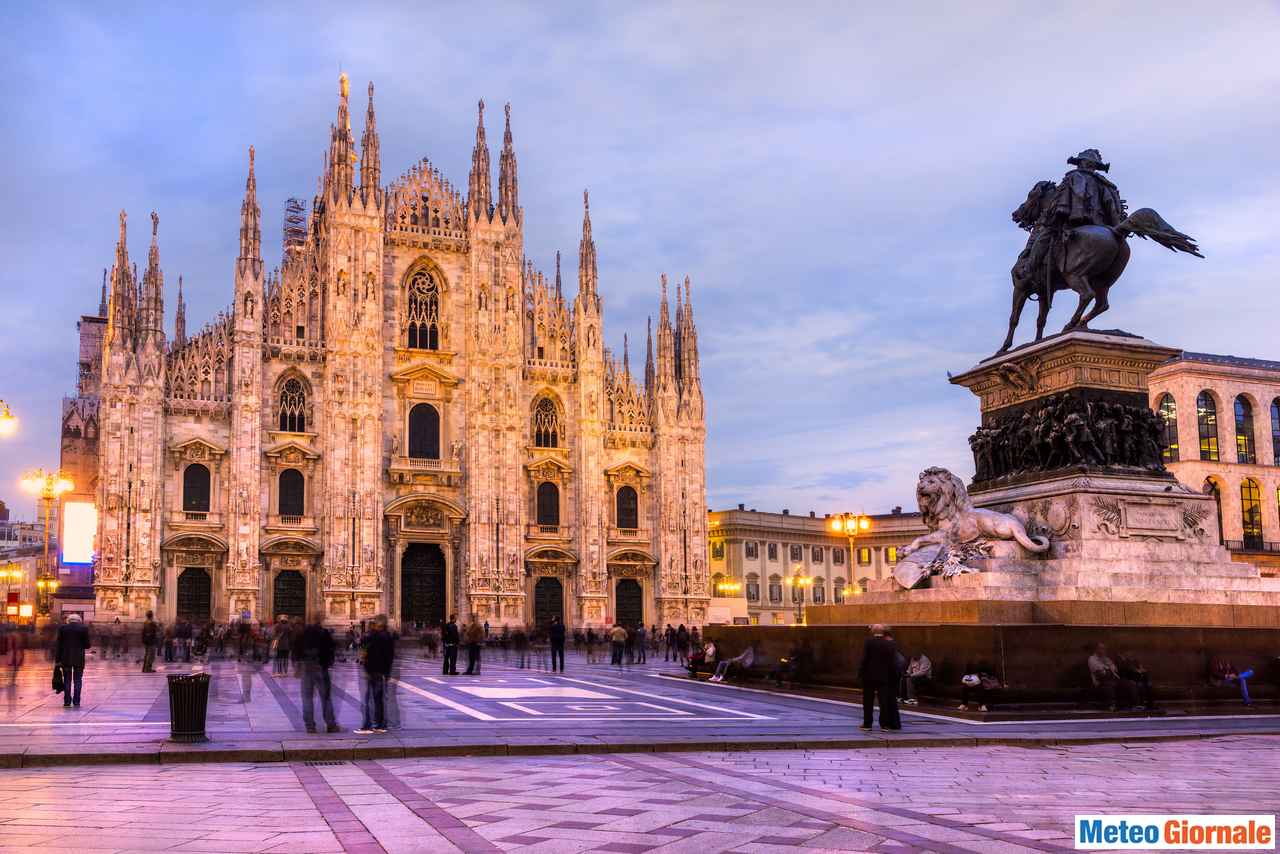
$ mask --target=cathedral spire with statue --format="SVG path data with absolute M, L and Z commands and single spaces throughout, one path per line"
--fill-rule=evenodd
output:
M 185 301 L 215 283 L 180 282 L 176 334 L 165 335 L 158 218 L 154 213 L 145 275 L 130 263 L 125 212 L 106 289 L 100 370 L 84 394 L 98 399 L 97 530 L 94 579 L 97 619 L 138 621 L 151 609 L 159 620 L 273 620 L 282 614 L 343 625 L 384 613 L 402 627 L 438 625 L 454 614 L 499 625 L 564 621 L 569 627 L 704 622 L 707 607 L 705 421 L 691 281 L 677 285 L 674 325 L 663 273 L 656 334 L 641 381 L 604 346 L 604 302 L 588 195 L 584 193 L 576 296 L 563 294 L 558 252 L 549 278 L 526 255 L 511 107 L 506 105 L 495 199 L 482 101 L 465 196 L 425 157 L 384 186 L 372 83 L 361 137 L 352 131 L 349 80 L 343 73 L 318 189 L 309 206 L 289 198 L 278 267 L 265 261 L 257 173 L 287 153 L 249 150 L 236 256 L 223 287 L 232 304 L 188 335 Z

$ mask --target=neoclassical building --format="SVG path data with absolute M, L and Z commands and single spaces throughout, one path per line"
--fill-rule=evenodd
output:
M 670 311 L 666 276 L 641 378 L 603 346 L 603 307 L 586 193 L 575 297 L 563 296 L 558 253 L 553 275 L 544 276 L 526 256 L 509 106 L 494 196 L 482 102 L 465 196 L 425 159 L 388 184 L 383 184 L 372 85 L 359 147 L 351 126 L 345 74 L 318 192 L 310 205 L 287 201 L 281 265 L 270 271 L 264 262 L 251 147 L 230 308 L 189 336 L 181 279 L 173 338 L 166 336 L 157 216 L 152 213 L 150 250 L 141 277 L 129 257 L 124 213 L 108 283 L 97 387 L 80 393 L 96 400 L 98 525 L 94 574 L 97 620 L 138 619 L 150 608 L 162 619 L 269 619 L 283 613 L 343 624 L 384 612 L 403 625 L 440 623 L 450 612 L 503 624 L 563 618 L 568 624 L 703 622 L 707 605 L 704 405 L 689 280 L 674 287 L 675 312 Z
M 1203 353 L 1185 352 L 1153 371 L 1149 376 L 1150 406 L 1165 419 L 1165 464 L 1185 484 L 1216 496 L 1219 511 L 1219 537 L 1237 560 L 1255 564 L 1265 573 L 1280 571 L 1280 362 Z

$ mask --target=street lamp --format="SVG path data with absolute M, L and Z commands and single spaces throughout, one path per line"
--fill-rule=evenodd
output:
M 8 404 L 4 401 L 0 399 L 0 437 L 6 438 L 13 435 L 16 431 L 18 426 L 18 418 L 12 412 Z
M 717 593 L 722 596 L 732 596 L 736 595 L 741 591 L 742 587 L 741 583 L 735 580 L 722 581 L 717 582 L 715 588 Z
M 803 609 L 806 590 L 813 585 L 814 581 L 812 577 L 805 575 L 801 569 L 797 567 L 796 573 L 792 576 L 788 576 L 785 580 L 786 584 L 793 589 L 792 598 L 796 607 L 796 624 L 800 625 L 804 623 Z
M 37 586 L 40 614 L 47 615 L 50 609 L 50 598 L 59 586 L 55 576 L 50 570 L 49 551 L 51 506 L 60 496 L 74 488 L 74 484 L 59 471 L 50 473 L 41 468 L 26 473 L 21 482 L 23 488 L 39 497 L 44 504 L 44 533 L 43 564 L 38 575 Z
M 848 568 L 851 579 L 855 571 L 856 549 L 856 540 L 858 536 L 864 535 L 870 531 L 872 526 L 871 518 L 864 514 L 841 513 L 834 515 L 831 519 L 830 526 L 833 532 L 838 533 L 843 532 L 849 539 L 848 557 L 849 561 Z M 854 583 L 853 588 L 856 595 L 862 592 L 860 585 Z M 849 590 L 849 586 L 846 586 L 842 600 Z

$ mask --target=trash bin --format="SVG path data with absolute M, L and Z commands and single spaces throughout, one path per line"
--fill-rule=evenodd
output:
M 210 677 L 208 673 L 194 673 L 190 674 L 167 674 L 171 723 L 171 740 L 179 742 L 200 742 L 208 740 L 205 733 Z

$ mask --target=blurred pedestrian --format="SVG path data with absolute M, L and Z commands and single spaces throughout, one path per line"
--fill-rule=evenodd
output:
M 361 734 L 386 733 L 385 689 L 395 656 L 394 641 L 387 629 L 386 616 L 378 615 L 374 620 L 364 640 L 361 652 L 365 676 L 364 715 L 362 726 L 354 732 Z
M 331 695 L 331 669 L 334 659 L 334 639 L 328 630 L 316 621 L 305 627 L 301 635 L 297 653 L 302 663 L 301 684 L 303 719 L 307 732 L 315 732 L 314 694 L 319 693 L 322 712 L 326 725 L 326 730 L 331 733 L 339 731 Z
M 548 632 L 551 656 L 551 671 L 564 672 L 564 660 L 566 636 L 566 629 L 559 617 L 554 616 Z
M 467 669 L 464 675 L 479 675 L 481 670 L 481 647 L 485 638 L 484 628 L 477 622 L 477 618 L 473 615 L 465 630 L 463 639 L 467 649 Z
M 863 697 L 863 722 L 860 729 L 868 730 L 872 728 L 873 708 L 877 694 L 879 698 L 881 730 L 901 730 L 901 723 L 896 700 L 897 685 L 899 676 L 898 651 L 892 639 L 886 637 L 887 631 L 885 625 L 877 624 L 871 627 L 871 636 L 865 640 L 859 671 Z
M 147 610 L 141 636 L 144 652 L 142 664 L 142 672 L 147 673 L 154 672 L 154 663 L 156 655 L 156 649 L 160 634 L 159 627 L 154 618 L 153 611 Z
M 81 703 L 81 692 L 86 650 L 91 646 L 91 640 L 89 630 L 78 613 L 72 613 L 67 616 L 67 622 L 59 627 L 56 639 L 55 662 L 62 667 L 64 675 L 64 708 L 72 706 L 79 707 Z

